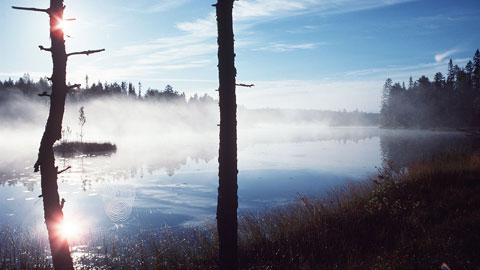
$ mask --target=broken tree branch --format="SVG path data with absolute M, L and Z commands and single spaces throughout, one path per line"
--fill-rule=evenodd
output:
M 40 159 L 37 159 L 36 163 L 34 165 L 34 172 L 38 172 L 39 171 L 40 163 Z
M 252 84 L 234 84 L 237 86 L 246 87 L 250 88 L 256 85 Z
M 67 85 L 67 90 L 70 90 L 76 88 L 78 88 L 82 85 L 80 84 L 76 84 L 68 86 Z
M 87 55 L 87 56 L 91 54 L 97 53 L 105 51 L 105 49 L 100 49 L 98 50 L 90 50 L 78 52 L 69 53 L 68 52 L 67 57 L 74 55 Z
M 47 51 L 51 52 L 51 48 L 45 48 L 44 46 L 40 45 L 38 46 L 40 50 Z
M 57 172 L 57 175 L 62 173 L 72 168 L 70 167 L 72 166 L 69 166 L 64 169 Z
M 40 12 L 44 12 L 48 14 L 50 14 L 50 10 L 48 9 L 42 9 L 34 8 L 22 7 L 12 6 L 13 9 L 22 10 L 33 11 Z
M 51 95 L 46 92 L 48 91 L 45 91 L 40 94 L 37 95 L 41 97 L 47 96 L 50 97 Z

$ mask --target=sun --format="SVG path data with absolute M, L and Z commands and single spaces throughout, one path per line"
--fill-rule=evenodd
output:
M 69 23 L 71 19 L 57 19 L 57 23 L 55 27 L 56 30 L 61 29 L 64 34 L 69 35 Z
M 59 29 L 63 29 L 61 30 L 65 31 L 66 25 L 65 21 L 63 20 L 58 20 L 57 28 Z
M 65 33 L 67 29 L 67 21 L 58 19 L 58 22 L 56 28 L 59 29 L 60 29 Z
M 59 231 L 64 238 L 71 239 L 78 236 L 79 233 L 79 229 L 75 223 L 64 220 L 62 224 L 60 224 L 59 229 Z

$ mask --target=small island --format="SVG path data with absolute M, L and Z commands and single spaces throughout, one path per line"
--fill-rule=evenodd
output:
M 80 131 L 79 135 L 80 141 L 70 141 L 67 139 L 71 136 L 72 131 L 69 126 L 62 130 L 62 140 L 53 147 L 54 152 L 59 155 L 63 157 L 70 157 L 78 155 L 108 155 L 116 152 L 117 148 L 116 145 L 109 142 L 104 142 L 100 143 L 96 142 L 83 142 L 84 132 L 84 127 L 86 120 L 84 105 L 79 110 L 79 121 Z
M 62 142 L 54 146 L 53 151 L 63 157 L 68 157 L 78 155 L 97 155 L 99 154 L 108 155 L 116 152 L 117 148 L 116 145 L 109 142 L 98 143 L 96 142 L 84 142 L 75 141 L 71 142 Z

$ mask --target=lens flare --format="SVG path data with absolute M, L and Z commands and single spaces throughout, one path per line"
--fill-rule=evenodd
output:
M 65 35 L 67 31 L 68 33 L 68 20 L 64 20 L 57 18 L 57 23 L 55 27 L 56 30 L 62 30 L 62 31 Z
M 59 230 L 62 236 L 68 239 L 71 239 L 78 236 L 79 233 L 79 229 L 76 223 L 70 222 L 66 220 L 64 220 L 62 224 L 59 226 Z
M 58 20 L 57 28 L 60 29 L 64 32 L 65 32 L 66 28 L 66 24 L 64 20 Z

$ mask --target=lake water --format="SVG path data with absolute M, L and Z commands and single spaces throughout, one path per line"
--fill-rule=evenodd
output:
M 200 133 L 195 134 L 163 133 L 148 142 L 127 138 L 117 140 L 118 152 L 109 156 L 77 156 L 70 158 L 56 157 L 59 170 L 71 165 L 71 169 L 59 175 L 59 195 L 66 200 L 64 211 L 66 220 L 80 228 L 88 228 L 89 232 L 114 230 L 127 233 L 196 224 L 208 220 L 215 220 L 218 180 L 217 171 L 218 136 L 216 132 Z M 309 126 L 264 126 L 239 130 L 238 159 L 239 211 L 260 211 L 297 200 L 297 193 L 304 195 L 318 195 L 349 182 L 365 180 L 376 172 L 376 166 L 381 166 L 384 160 L 392 160 L 395 166 L 400 167 L 410 162 L 434 155 L 449 149 L 471 149 L 475 144 L 471 138 L 463 134 L 451 132 L 381 130 L 377 128 L 332 128 Z M 0 173 L 0 225 L 43 228 L 43 208 L 40 193 L 40 175 L 31 169 L 37 154 L 36 140 L 20 142 L 13 134 L 3 134 L 2 142 L 11 137 L 13 142 L 1 144 Z

